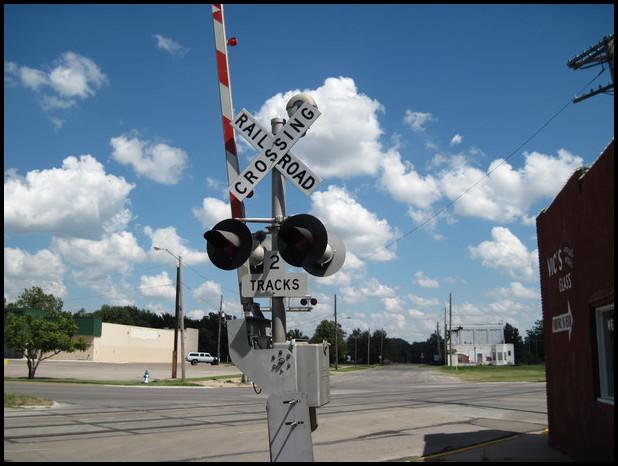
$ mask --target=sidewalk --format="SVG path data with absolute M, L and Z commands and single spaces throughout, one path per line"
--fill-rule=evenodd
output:
M 433 462 L 504 462 L 509 461 L 524 462 L 572 462 L 570 458 L 548 444 L 547 428 L 543 431 L 517 434 L 501 439 L 486 442 L 457 450 L 431 455 L 419 459 L 416 461 Z

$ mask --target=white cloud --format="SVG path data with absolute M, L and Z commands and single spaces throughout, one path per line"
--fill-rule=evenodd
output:
M 540 295 L 538 290 L 525 287 L 522 283 L 518 282 L 511 282 L 508 288 L 503 287 L 499 287 L 489 292 L 488 294 L 495 297 L 500 298 L 530 299 L 540 300 Z
M 408 294 L 408 298 L 409 298 L 411 302 L 418 306 L 423 307 L 435 307 L 439 306 L 439 300 L 436 298 L 431 299 L 423 298 L 423 297 L 412 294 Z
M 325 191 L 314 192 L 311 196 L 312 205 L 311 212 L 323 221 L 328 230 L 332 230 L 345 244 L 346 248 L 360 258 L 378 261 L 392 260 L 395 256 L 394 247 L 391 243 L 395 241 L 399 234 L 397 230 L 390 226 L 387 220 L 379 218 L 356 201 L 346 189 L 332 185 Z
M 451 200 L 458 199 L 454 205 L 454 212 L 463 216 L 476 217 L 498 222 L 511 222 L 521 218 L 525 224 L 531 224 L 527 212 L 536 201 L 553 198 L 576 169 L 582 165 L 583 159 L 560 148 L 557 157 L 536 152 L 525 153 L 525 164 L 521 169 L 515 169 L 502 159 L 495 159 L 485 172 L 468 164 L 463 157 L 452 157 L 450 166 L 438 175 L 440 188 L 443 194 Z M 490 177 L 485 176 L 491 171 Z M 466 191 L 465 195 L 460 197 Z
M 375 278 L 366 279 L 358 288 L 350 286 L 342 287 L 343 301 L 347 303 L 356 303 L 361 302 L 371 297 L 384 298 L 391 298 L 395 297 L 395 290 L 381 283 Z
M 62 119 L 57 117 L 50 117 L 50 121 L 51 121 L 56 131 L 60 130 L 63 126 L 65 122 L 66 121 Z
M 530 252 L 526 247 L 508 228 L 502 227 L 494 227 L 491 231 L 493 241 L 483 241 L 477 246 L 469 246 L 470 256 L 475 259 L 481 259 L 483 265 L 491 268 L 495 268 L 500 270 L 512 277 L 519 280 L 530 281 L 534 281 L 538 275 L 538 249 Z
M 200 320 L 207 315 L 207 311 L 200 309 L 194 309 L 185 314 L 188 318 L 196 320 Z
M 351 285 L 352 282 L 364 279 L 366 271 L 365 263 L 361 260 L 353 253 L 347 249 L 345 261 L 341 269 L 334 274 L 327 277 L 315 277 L 311 276 L 310 279 L 320 286 L 339 287 Z
M 65 52 L 56 62 L 56 67 L 49 73 L 49 85 L 60 94 L 68 98 L 75 97 L 85 98 L 95 94 L 95 90 L 101 87 L 107 80 L 106 76 L 102 73 L 94 61 L 86 57 L 81 56 L 73 52 Z
M 512 300 L 506 299 L 501 299 L 500 301 L 494 302 L 489 304 L 489 309 L 496 314 L 498 318 L 502 318 L 504 316 L 517 316 L 529 309 L 530 308 L 518 302 Z
M 132 233 L 125 231 L 105 234 L 98 240 L 74 238 L 52 238 L 52 249 L 62 256 L 64 260 L 72 266 L 72 273 L 73 281 L 80 286 L 92 289 L 107 299 L 113 305 L 134 305 L 133 293 L 133 286 L 126 282 L 126 278 L 133 270 L 135 265 L 146 260 L 148 255 L 138 244 Z M 118 278 L 118 274 L 123 276 Z
M 418 174 L 411 163 L 407 161 L 402 161 L 401 156 L 396 149 L 391 149 L 384 156 L 382 162 L 382 173 L 379 182 L 381 188 L 385 190 L 396 200 L 424 209 L 429 207 L 442 196 L 440 191 L 438 182 L 431 175 L 423 176 Z
M 145 233 L 151 240 L 151 246 L 148 253 L 151 260 L 171 264 L 177 264 L 178 261 L 165 251 L 156 251 L 152 248 L 155 246 L 165 249 L 169 249 L 174 255 L 181 256 L 183 264 L 192 265 L 204 263 L 209 260 L 205 250 L 205 241 L 203 251 L 199 251 L 192 249 L 186 245 L 187 241 L 179 236 L 174 227 L 159 228 L 155 230 L 148 226 L 143 229 Z
M 15 171 L 5 171 L 4 196 L 4 223 L 6 231 L 19 233 L 32 232 L 46 232 L 61 236 L 89 238 L 97 237 L 104 231 L 123 226 L 122 222 L 118 223 L 119 218 L 130 219 L 130 213 L 126 208 L 128 201 L 127 197 L 134 185 L 126 182 L 124 178 L 106 174 L 103 165 L 90 155 L 83 155 L 78 158 L 71 156 L 63 160 L 62 168 L 29 171 L 24 178 L 17 175 Z
M 169 38 L 163 36 L 159 34 L 152 35 L 157 41 L 157 47 L 162 50 L 169 52 L 172 56 L 183 56 L 187 54 L 190 49 L 184 47 L 179 43 Z
M 428 277 L 421 271 L 419 271 L 414 274 L 415 279 L 415 283 L 424 288 L 438 288 L 440 283 L 436 280 Z
M 396 312 L 400 311 L 403 307 L 403 303 L 401 299 L 398 297 L 386 297 L 382 299 L 382 302 L 387 312 Z
M 27 288 L 35 286 L 41 287 L 44 292 L 61 298 L 66 295 L 67 290 L 63 280 L 66 268 L 59 256 L 45 248 L 33 254 L 19 248 L 4 247 L 4 294 L 8 301 L 13 301 Z
M 187 164 L 188 160 L 188 156 L 182 149 L 173 147 L 163 143 L 155 144 L 148 141 L 142 141 L 135 137 L 129 138 L 123 135 L 115 138 L 111 138 L 110 143 L 113 147 L 112 158 L 123 165 L 128 165 L 132 166 L 136 173 L 159 183 L 171 185 L 176 184 L 180 181 L 181 175 Z
M 218 302 L 219 297 L 223 294 L 222 290 L 221 285 L 213 281 L 207 280 L 191 292 L 192 296 L 196 299 L 208 302 L 212 304 L 216 301 Z
M 95 290 L 97 294 L 102 295 L 111 304 L 121 306 L 130 306 L 135 305 L 135 301 L 131 298 L 135 294 L 133 286 L 124 281 L 118 283 L 112 279 L 110 275 L 104 276 L 105 272 L 92 268 L 85 268 L 80 270 L 73 270 L 72 273 L 74 281 L 82 286 Z M 75 307 L 81 305 L 79 299 L 78 297 L 70 303 Z
M 426 130 L 425 125 L 430 122 L 434 122 L 438 120 L 431 113 L 417 112 L 413 112 L 407 108 L 404 118 L 404 122 L 415 132 L 421 132 Z
M 70 51 L 68 51 L 55 60 L 53 68 L 49 72 L 18 65 L 12 62 L 5 62 L 5 80 L 13 81 L 17 80 L 24 86 L 37 92 L 47 90 L 54 91 L 54 95 L 42 94 L 41 106 L 47 111 L 70 108 L 76 104 L 76 98 L 85 99 L 95 95 L 97 90 L 107 83 L 108 79 L 102 72 L 97 64 L 91 59 Z
M 215 198 L 208 197 L 203 199 L 202 206 L 201 208 L 193 208 L 192 211 L 194 215 L 200 222 L 203 227 L 209 229 L 222 220 L 231 217 L 231 211 L 229 203 Z
M 451 147 L 460 144 L 463 140 L 463 136 L 462 136 L 459 134 L 455 134 L 452 139 L 451 138 L 450 145 Z
M 98 275 L 108 273 L 126 273 L 130 271 L 135 263 L 145 261 L 147 257 L 146 253 L 138 244 L 132 233 L 124 231 L 104 236 L 99 240 L 94 240 L 74 238 L 54 238 L 52 243 L 54 249 L 61 254 L 66 261 L 75 266 L 86 269 L 96 270 Z
M 163 271 L 160 275 L 149 276 L 141 275 L 140 280 L 139 291 L 145 296 L 162 298 L 167 299 L 175 299 L 176 293 L 175 283 L 169 276 L 167 272 Z
M 384 110 L 380 103 L 359 92 L 353 79 L 344 77 L 334 78 L 326 78 L 323 85 L 314 90 L 302 90 L 315 99 L 322 114 L 311 127 L 305 136 L 295 146 L 293 152 L 301 158 L 321 177 L 337 177 L 346 178 L 363 175 L 376 175 L 383 153 L 379 139 L 383 132 L 379 125 L 378 113 Z M 277 94 L 265 102 L 255 116 L 266 128 L 270 129 L 270 119 L 277 116 L 288 118 L 285 107 L 290 97 L 302 91 L 292 90 L 282 94 Z

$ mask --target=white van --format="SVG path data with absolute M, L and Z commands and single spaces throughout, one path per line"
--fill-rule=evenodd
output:
M 194 352 L 189 352 L 186 357 L 186 361 L 191 362 L 191 365 L 195 365 L 201 362 L 208 363 L 212 365 L 218 365 L 218 358 L 213 356 L 208 353 Z

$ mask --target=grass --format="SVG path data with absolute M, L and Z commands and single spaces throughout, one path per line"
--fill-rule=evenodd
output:
M 378 365 L 373 364 L 369 366 L 365 365 L 356 365 L 358 366 L 350 365 L 352 366 L 344 365 L 346 366 L 340 365 L 336 371 L 333 364 L 330 367 L 330 372 L 331 374 L 342 373 L 352 372 L 366 369 L 375 367 Z
M 29 395 L 9 393 L 4 392 L 4 407 L 15 407 L 40 406 L 50 406 L 54 403 L 52 401 Z
M 109 385 L 128 385 L 132 386 L 141 385 L 158 387 L 163 386 L 181 386 L 198 387 L 203 385 L 195 382 L 214 380 L 240 380 L 240 376 L 221 375 L 215 376 L 187 379 L 183 382 L 181 378 L 175 379 L 150 379 L 148 384 L 144 384 L 142 380 L 90 380 L 67 378 L 59 378 L 41 377 L 33 379 L 29 379 L 26 377 L 4 377 L 4 381 L 35 382 L 61 383 L 82 384 Z
M 447 374 L 456 376 L 466 381 L 481 382 L 516 382 L 520 381 L 531 382 L 542 382 L 546 381 L 545 372 L 545 367 L 542 363 L 535 365 L 494 366 L 469 366 L 456 368 L 444 366 L 439 367 L 441 371 Z

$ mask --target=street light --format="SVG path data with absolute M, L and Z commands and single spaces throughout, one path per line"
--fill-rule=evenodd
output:
M 178 262 L 177 268 L 176 287 L 175 315 L 174 344 L 172 366 L 172 378 L 176 379 L 177 373 L 177 360 L 178 328 L 180 322 L 181 342 L 181 368 L 182 380 L 185 381 L 185 356 L 184 333 L 184 321 L 182 299 L 182 274 L 181 269 L 182 263 L 181 256 L 177 256 L 166 248 L 162 248 L 157 246 L 153 246 L 153 249 L 157 251 L 165 251 L 175 258 Z

